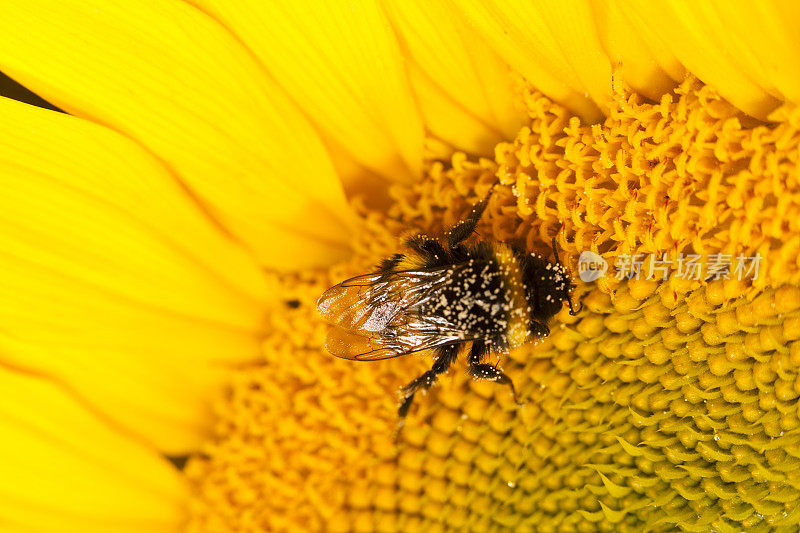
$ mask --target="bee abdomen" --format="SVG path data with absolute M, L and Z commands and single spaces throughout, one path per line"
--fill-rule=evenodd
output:
M 496 336 L 504 333 L 508 303 L 505 297 L 505 290 L 503 278 L 494 261 L 479 259 L 472 259 L 455 268 L 446 281 L 424 305 L 421 309 L 422 313 L 441 317 L 447 322 L 452 324 L 469 337 L 478 338 L 487 338 Z
M 494 245 L 493 254 L 498 270 L 504 282 L 506 302 L 505 338 L 509 348 L 513 348 L 526 342 L 530 338 L 531 309 L 527 300 L 522 268 L 518 256 L 511 247 L 501 244 Z

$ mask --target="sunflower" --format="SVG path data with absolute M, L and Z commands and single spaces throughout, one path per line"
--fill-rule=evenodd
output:
M 0 314 L 0 422 L 4 460 L 0 522 L 4 531 L 686 531 L 795 530 L 800 522 L 800 263 L 799 142 L 800 50 L 794 38 L 800 10 L 791 2 L 690 4 L 681 2 L 544 3 L 475 1 L 287 3 L 211 0 L 36 0 L 5 5 L 0 23 L 0 70 L 66 113 L 0 98 L 3 305 Z M 559 314 L 545 343 L 521 348 L 502 361 L 525 401 L 519 408 L 502 389 L 455 372 L 417 402 L 397 443 L 395 390 L 426 366 L 422 359 L 403 358 L 365 366 L 333 359 L 323 351 L 324 327 L 314 313 L 314 300 L 329 284 L 361 272 L 397 248 L 399 234 L 414 229 L 435 232 L 459 220 L 497 182 L 480 234 L 545 252 L 554 234 L 574 267 L 581 252 L 590 250 L 620 270 L 634 258 L 647 255 L 640 272 L 658 272 L 695 255 L 706 273 L 724 257 L 749 259 L 745 277 L 730 270 L 692 279 L 667 269 L 664 276 L 607 276 L 576 289 L 585 309 L 577 317 Z

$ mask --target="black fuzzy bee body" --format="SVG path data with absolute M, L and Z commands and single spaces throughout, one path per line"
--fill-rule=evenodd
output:
M 463 242 L 473 233 L 489 198 L 474 207 L 467 219 L 457 224 L 441 240 L 420 234 L 409 239 L 407 252 L 397 254 L 383 261 L 374 273 L 350 279 L 331 288 L 321 296 L 317 304 L 320 314 L 333 325 L 328 335 L 327 348 L 333 355 L 354 360 L 377 360 L 428 350 L 434 351 L 436 357 L 433 367 L 403 388 L 399 415 L 405 417 L 417 391 L 431 386 L 440 374 L 448 369 L 462 347 L 468 346 L 469 371 L 474 378 L 506 383 L 514 390 L 511 380 L 493 365 L 482 362 L 488 352 L 503 353 L 533 339 L 549 334 L 548 322 L 567 300 L 573 313 L 569 294 L 571 282 L 566 270 L 557 257 L 555 263 L 511 245 L 486 241 L 468 245 Z

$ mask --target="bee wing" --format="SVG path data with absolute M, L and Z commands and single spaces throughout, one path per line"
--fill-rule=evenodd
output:
M 437 269 L 370 274 L 349 279 L 331 288 L 322 295 L 316 304 L 322 317 L 332 324 L 327 337 L 326 348 L 333 355 L 343 358 L 362 361 L 386 359 L 447 345 L 469 341 L 457 327 L 442 317 L 421 315 L 416 307 L 437 294 L 440 287 L 452 272 L 451 266 Z
M 380 332 L 409 308 L 422 302 L 445 278 L 448 269 L 438 269 L 427 271 L 404 271 L 387 274 L 377 273 L 360 276 L 349 279 L 327 290 L 318 300 L 317 309 L 321 316 L 330 323 L 348 330 L 367 333 Z
M 330 328 L 326 341 L 326 348 L 328 352 L 337 357 L 354 360 L 367 361 L 386 359 L 403 355 L 402 351 L 382 345 L 379 334 L 372 335 L 360 334 L 334 325 Z
M 457 337 L 442 335 L 430 331 L 426 333 L 405 333 L 398 336 L 390 335 L 380 332 L 372 333 L 351 331 L 334 325 L 329 330 L 326 342 L 326 348 L 332 355 L 342 358 L 360 361 L 371 361 L 392 358 L 438 347 L 444 345 L 465 342 L 472 339 L 461 339 Z

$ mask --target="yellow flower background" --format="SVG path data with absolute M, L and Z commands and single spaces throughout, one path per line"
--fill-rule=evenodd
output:
M 65 111 L 67 115 L 0 98 L 0 219 L 0 362 L 3 469 L 0 481 L 0 528 L 4 531 L 671 531 L 796 530 L 800 521 L 800 371 L 798 138 L 800 89 L 799 9 L 791 2 L 438 2 L 271 3 L 240 0 L 36 0 L 5 4 L 0 22 L 0 70 Z M 421 357 L 364 365 L 334 359 L 323 351 L 324 328 L 313 311 L 314 300 L 329 284 L 363 271 L 398 247 L 398 236 L 415 228 L 435 232 L 459 219 L 496 181 L 500 181 L 479 233 L 545 253 L 556 234 L 572 268 L 579 252 L 592 249 L 610 259 L 633 253 L 760 254 L 764 259 L 758 280 L 602 281 L 577 287 L 584 310 L 577 318 L 560 313 L 545 344 L 524 347 L 501 360 L 525 401 L 518 409 L 503 387 L 471 382 L 459 368 L 417 402 L 396 445 L 396 389 L 430 363 Z M 166 458 L 191 456 L 185 469 Z

